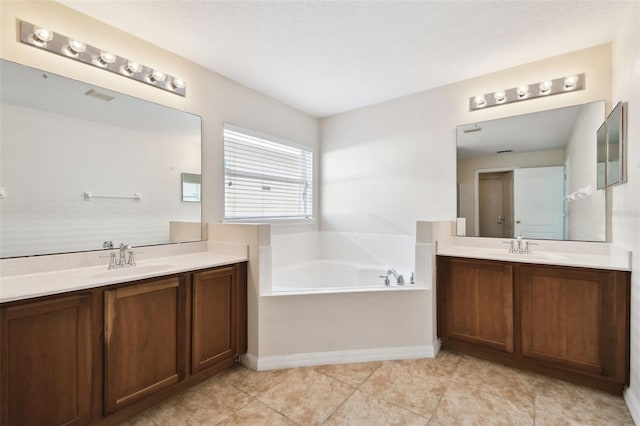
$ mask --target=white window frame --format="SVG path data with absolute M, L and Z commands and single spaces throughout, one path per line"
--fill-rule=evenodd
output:
M 311 147 L 243 128 L 229 123 L 224 123 L 223 140 L 224 177 L 223 181 L 224 187 L 224 222 L 261 222 L 285 224 L 289 222 L 314 222 L 314 178 L 314 153 Z M 301 180 L 285 176 L 267 175 L 246 170 L 233 173 L 235 178 L 253 178 L 264 179 L 263 186 L 271 188 L 271 183 L 292 183 L 305 184 L 310 194 L 302 195 L 302 202 L 309 204 L 298 214 L 279 214 L 231 215 L 228 209 L 229 183 L 234 181 L 227 163 L 230 159 L 227 151 L 229 143 L 233 143 L 227 132 L 232 136 L 234 133 L 246 137 L 248 143 L 252 139 L 258 147 L 262 141 L 267 145 L 282 145 L 284 149 L 294 149 L 306 154 L 309 158 L 301 159 Z

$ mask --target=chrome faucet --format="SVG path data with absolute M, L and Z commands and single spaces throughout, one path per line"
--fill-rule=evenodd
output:
M 404 278 L 401 273 L 400 275 L 395 269 L 392 268 L 389 268 L 387 271 L 387 276 L 392 275 L 396 281 L 398 285 L 404 285 Z
M 504 241 L 505 244 L 510 244 L 509 253 L 524 254 L 531 254 L 531 245 L 537 245 L 537 243 L 529 242 L 531 241 L 524 240 L 522 236 L 519 236 L 514 239 L 509 241 Z
M 121 243 L 119 247 L 119 254 L 118 267 L 122 268 L 123 267 L 132 266 L 136 265 L 134 254 L 132 246 Z

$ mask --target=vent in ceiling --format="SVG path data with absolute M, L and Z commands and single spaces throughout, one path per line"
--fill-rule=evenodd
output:
M 116 98 L 114 97 L 97 91 L 93 89 L 91 89 L 86 92 L 85 91 L 85 95 L 101 100 L 105 102 L 108 102 Z

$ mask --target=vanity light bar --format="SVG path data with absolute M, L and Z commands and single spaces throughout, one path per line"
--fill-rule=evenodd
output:
M 143 65 L 99 48 L 87 44 L 81 41 L 49 30 L 24 21 L 20 21 L 20 41 L 26 44 L 115 73 L 182 96 L 186 96 L 186 83 L 183 79 L 168 75 L 158 70 Z
M 522 101 L 542 97 L 583 90 L 585 87 L 585 73 L 582 73 L 526 85 L 476 96 L 469 98 L 469 111 L 472 111 L 509 103 Z

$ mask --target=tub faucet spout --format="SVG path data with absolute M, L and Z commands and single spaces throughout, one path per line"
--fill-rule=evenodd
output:
M 392 268 L 389 268 L 387 271 L 387 275 L 392 275 L 396 281 L 398 285 L 404 285 L 404 278 L 401 273 L 400 275 L 395 269 Z

